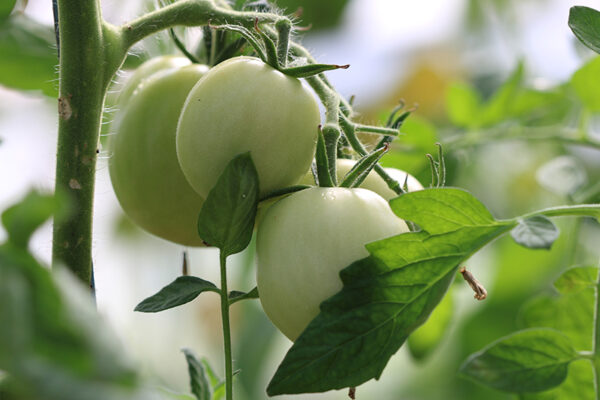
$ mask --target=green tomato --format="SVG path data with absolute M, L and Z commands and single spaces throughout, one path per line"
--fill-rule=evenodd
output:
M 131 82 L 136 88 L 115 117 L 116 131 L 109 143 L 110 158 L 109 163 L 109 170 L 114 190 L 125 213 L 137 224 L 149 232 L 164 239 L 188 246 L 199 246 L 203 244 L 197 233 L 197 219 L 204 200 L 190 186 L 180 169 L 176 154 L 175 141 L 176 127 L 181 109 L 190 90 L 203 75 L 208 71 L 208 67 L 200 65 L 190 65 L 175 69 L 167 62 L 168 69 L 164 69 L 140 80 L 134 75 L 135 79 Z
M 294 193 L 271 206 L 257 230 L 257 282 L 261 302 L 266 313 L 273 323 L 291 340 L 295 340 L 310 322 L 318 315 L 320 303 L 340 291 L 343 286 L 338 273 L 353 262 L 369 255 L 364 244 L 408 231 L 407 225 L 391 211 L 386 201 L 374 192 L 363 189 L 329 188 L 316 187 Z
M 202 196 L 206 197 L 230 160 L 240 153 L 250 152 L 258 172 L 261 195 L 292 185 L 299 181 L 309 168 L 314 155 L 317 131 L 320 120 L 319 109 L 314 97 L 297 79 L 285 75 L 257 59 L 248 57 L 236 57 L 228 60 L 211 69 L 190 92 L 182 111 L 177 130 L 177 153 L 182 170 L 193 188 Z
M 171 69 L 178 69 L 191 64 L 191 62 L 188 58 L 179 56 L 163 56 L 153 58 L 145 62 L 137 68 L 133 74 L 128 78 L 120 92 L 118 98 L 120 105 L 126 105 L 134 94 L 144 86 L 145 81 L 152 77 L 155 73 Z
M 398 196 L 395 192 L 391 190 L 385 182 L 375 171 L 371 171 L 363 182 L 360 187 L 373 191 L 383 197 L 384 199 L 389 200 Z M 408 191 L 411 192 L 425 189 L 416 178 L 402 170 L 391 168 L 385 168 L 385 171 L 403 186 L 406 179 Z M 336 170 L 338 182 L 342 181 L 345 175 L 349 172 L 356 162 L 355 160 L 345 159 L 337 159 L 336 166 Z M 314 177 L 310 171 L 302 178 L 300 184 L 315 185 Z

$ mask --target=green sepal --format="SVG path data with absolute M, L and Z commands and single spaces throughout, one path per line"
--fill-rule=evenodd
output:
M 289 76 L 297 78 L 305 78 L 314 76 L 322 73 L 326 71 L 341 69 L 345 69 L 349 68 L 349 64 L 345 65 L 325 64 L 307 64 L 305 65 L 281 69 L 281 72 Z
M 340 185 L 340 187 L 353 188 L 359 187 L 364 181 L 383 155 L 388 151 L 388 146 L 383 147 L 378 149 L 360 159 L 345 176 Z
M 335 185 L 333 178 L 331 175 L 330 170 L 329 163 L 325 141 L 321 127 L 319 127 L 318 131 L 316 151 L 316 167 L 317 173 L 318 183 L 320 187 L 334 187 Z

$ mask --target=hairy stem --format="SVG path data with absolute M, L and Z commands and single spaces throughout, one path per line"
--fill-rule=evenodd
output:
M 276 14 L 252 12 L 242 12 L 223 7 L 217 6 L 213 0 L 181 0 L 154 11 L 123 25 L 120 29 L 123 36 L 123 47 L 125 51 L 142 39 L 152 34 L 172 27 L 177 25 L 190 26 L 230 24 L 238 24 L 248 28 L 253 28 L 255 23 L 273 23 L 286 18 Z
M 97 145 L 100 129 L 101 116 L 107 84 L 105 77 L 104 30 L 98 1 L 58 0 L 58 22 L 60 38 L 60 66 L 58 106 L 59 110 L 58 138 L 56 172 L 56 191 L 66 192 L 70 195 L 74 211 L 70 219 L 54 226 L 53 239 L 53 263 L 62 262 L 87 284 L 91 283 L 92 269 L 91 249 L 92 239 L 92 216 Z
M 221 288 L 221 305 L 222 323 L 224 344 L 225 366 L 225 374 L 226 400 L 233 400 L 233 384 L 232 380 L 233 376 L 230 326 L 229 311 L 229 304 L 227 283 L 226 258 L 225 254 L 221 251 L 220 256 Z

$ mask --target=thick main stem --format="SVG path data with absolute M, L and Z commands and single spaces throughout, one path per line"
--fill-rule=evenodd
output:
M 220 257 L 221 283 L 221 305 L 222 323 L 224 344 L 225 366 L 225 374 L 226 400 L 233 400 L 233 381 L 232 383 L 233 375 L 232 362 L 231 339 L 229 313 L 229 304 L 227 283 L 226 262 L 226 256 L 221 250 Z
M 54 225 L 53 240 L 53 262 L 63 263 L 70 269 L 86 284 L 90 284 L 92 264 L 91 254 L 92 232 L 92 214 L 97 145 L 106 86 L 104 71 L 98 71 L 105 66 L 102 24 L 99 1 L 58 0 L 58 12 L 60 41 L 59 114 L 56 172 L 56 191 L 66 192 L 70 195 L 73 211 L 69 220 Z

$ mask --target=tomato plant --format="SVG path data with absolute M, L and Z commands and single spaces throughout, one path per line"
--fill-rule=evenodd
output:
M 212 68 L 190 92 L 182 111 L 177 130 L 177 153 L 182 170 L 193 188 L 202 196 L 206 196 L 214 185 L 225 166 L 235 155 L 249 150 L 259 173 L 261 195 L 295 184 L 309 169 L 314 154 L 317 130 L 320 120 L 318 106 L 312 94 L 296 79 L 285 75 L 256 58 L 238 57 L 226 61 Z
M 197 235 L 196 220 L 204 200 L 191 188 L 180 169 L 176 154 L 175 143 L 176 126 L 182 106 L 190 90 L 209 68 L 197 64 L 189 65 L 189 61 L 180 57 L 160 57 L 144 63 L 132 76 L 122 90 L 120 97 L 119 111 L 115 117 L 115 134 L 110 138 L 109 149 L 110 155 L 109 170 L 114 190 L 125 213 L 136 223 L 149 232 L 167 240 L 190 246 L 202 246 L 202 239 Z
M 291 195 L 273 205 L 266 213 L 257 233 L 257 283 L 263 308 L 273 323 L 291 340 L 295 340 L 312 319 L 318 314 L 320 303 L 340 290 L 343 285 L 338 275 L 341 269 L 368 254 L 364 247 L 366 243 L 408 231 L 406 224 L 392 213 L 385 201 L 375 193 L 365 189 L 329 188 L 312 188 Z
M 475 81 L 453 85 L 448 92 L 448 121 L 431 116 L 442 129 L 403 125 L 416 108 L 399 102 L 377 126 L 356 122 L 373 118 L 356 114 L 353 100 L 341 96 L 324 72 L 349 66 L 318 63 L 295 39 L 295 20 L 274 12 L 268 1 L 180 0 L 116 27 L 103 19 L 99 2 L 54 1 L 56 31 L 15 15 L 13 0 L 0 9 L 0 48 L 30 55 L 40 63 L 21 62 L 23 71 L 45 70 L 34 82 L 24 82 L 12 55 L 0 64 L 11 68 L 0 81 L 53 94 L 47 83 L 55 79 L 47 57 L 56 33 L 59 54 L 58 143 L 55 197 L 32 193 L 2 213 L 1 221 L 7 235 L 0 252 L 0 397 L 16 399 L 80 400 L 126 400 L 157 397 L 234 400 L 234 366 L 241 370 L 238 397 L 264 398 L 263 370 L 249 352 L 269 354 L 269 341 L 276 333 L 260 321 L 258 308 L 246 306 L 233 326 L 246 328 L 232 334 L 229 308 L 240 301 L 260 298 L 267 315 L 293 343 L 265 390 L 269 396 L 347 389 L 351 399 L 368 380 L 379 380 L 392 356 L 407 342 L 415 358 L 423 359 L 448 336 L 454 336 L 451 354 L 435 359 L 437 377 L 431 378 L 429 367 L 416 372 L 401 358 L 405 388 L 392 378 L 394 398 L 413 391 L 421 372 L 429 384 L 423 398 L 452 398 L 448 388 L 459 387 L 455 399 L 505 398 L 489 387 L 529 398 L 600 399 L 600 335 L 597 331 L 600 302 L 595 237 L 600 210 L 596 156 L 600 143 L 593 133 L 598 104 L 598 58 L 592 59 L 563 84 L 547 91 L 528 84 L 523 64 L 496 90 Z M 150 388 L 120 355 L 126 353 L 101 330 L 93 309 L 73 307 L 91 302 L 96 290 L 92 264 L 92 215 L 98 143 L 107 92 L 120 67 L 138 62 L 128 51 L 142 39 L 163 30 L 186 57 L 159 57 L 141 66 L 123 89 L 107 159 L 116 194 L 126 213 L 141 226 L 159 236 L 184 245 L 206 243 L 219 249 L 220 285 L 191 274 L 185 255 L 181 276 L 135 306 L 137 312 L 156 312 L 182 306 L 207 292 L 220 297 L 224 368 L 222 380 L 208 362 L 185 350 L 192 396 Z M 555 157 L 537 171 L 518 182 L 519 190 L 496 178 L 497 154 L 476 149 L 497 140 L 552 142 L 552 146 L 529 146 L 536 157 Z M 600 50 L 600 11 L 573 6 L 568 23 L 578 39 L 592 51 Z M 58 271 L 51 273 L 31 254 L 30 240 L 35 230 L 53 215 L 53 263 Z M 256 244 L 258 289 L 251 280 L 228 282 L 228 258 Z M 536 206 L 528 203 L 510 207 L 519 194 L 531 200 L 541 194 L 546 202 L 569 203 L 500 219 L 467 190 L 443 186 L 447 183 L 471 188 L 504 214 Z M 550 274 L 575 264 L 554 281 L 555 294 L 541 296 L 518 310 L 534 290 L 541 290 Z M 427 190 L 408 175 L 379 165 L 380 158 L 391 152 L 384 165 L 402 166 L 423 179 L 433 177 Z M 273 200 L 252 242 L 259 201 Z M 477 190 L 461 169 L 471 169 L 491 190 Z M 253 248 L 242 259 L 246 269 L 234 278 L 252 276 Z M 512 330 L 517 312 L 523 329 L 500 339 L 498 333 Z M 63 264 L 84 283 L 84 294 L 73 284 Z M 456 371 L 487 388 L 452 379 Z M 322 122 L 313 95 L 303 84 L 310 86 L 324 107 Z M 568 216 L 578 218 L 556 226 L 551 218 Z M 187 27 L 200 42 L 191 51 Z M 319 188 L 305 173 L 311 163 Z M 366 397 L 387 398 L 364 386 Z M 482 258 L 471 256 L 494 241 Z M 101 289 L 114 280 L 98 276 Z M 541 188 L 530 191 L 534 174 Z M 104 275 L 102 256 L 94 261 Z M 406 162 L 406 157 L 420 157 L 424 162 Z M 516 152 L 502 160 L 511 166 Z M 431 171 L 419 170 L 428 158 Z M 374 135 L 371 144 L 364 143 L 365 134 Z M 494 274 L 478 274 L 491 265 Z M 463 308 L 466 298 L 478 306 Z M 575 145 L 592 153 L 574 152 Z M 536 250 L 522 253 L 517 245 Z M 6 35 L 6 26 L 20 30 Z M 455 304 L 465 312 L 451 313 Z M 552 199 L 543 190 L 556 191 Z

